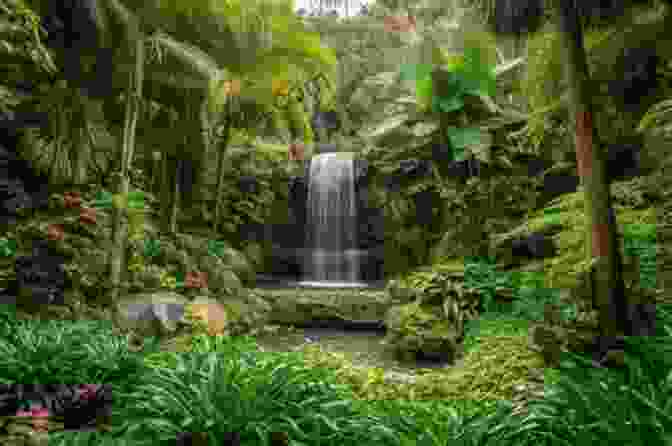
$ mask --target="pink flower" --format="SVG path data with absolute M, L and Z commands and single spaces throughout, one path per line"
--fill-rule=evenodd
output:
M 48 409 L 35 405 L 33 405 L 29 411 L 17 411 L 16 416 L 29 417 L 34 417 L 33 424 L 36 431 L 40 431 L 44 432 L 48 430 L 48 420 L 44 419 L 49 417 L 50 413 Z
M 79 386 L 78 392 L 82 398 L 83 399 L 87 400 L 95 398 L 95 395 L 97 391 L 100 386 L 97 384 L 84 384 Z
M 415 30 L 416 24 L 414 17 L 408 16 L 389 16 L 384 18 L 384 29 L 388 32 L 409 32 Z

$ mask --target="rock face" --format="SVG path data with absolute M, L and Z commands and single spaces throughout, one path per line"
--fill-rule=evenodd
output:
M 295 176 L 290 178 L 289 187 L 289 204 L 293 221 L 298 227 L 303 228 L 306 222 L 307 203 L 308 193 L 308 186 L 306 177 L 300 176 Z
M 382 209 L 374 207 L 369 199 L 370 171 L 367 160 L 355 158 L 355 189 L 358 205 L 357 213 L 358 217 L 358 234 L 357 238 L 359 249 L 365 250 L 366 254 L 361 265 L 362 280 L 369 281 L 382 280 L 384 273 L 383 263 L 384 259 L 384 215 Z
M 45 242 L 35 242 L 32 254 L 27 256 L 18 257 L 15 262 L 15 283 L 12 289 L 16 294 L 18 304 L 30 306 L 43 305 L 64 304 L 64 292 L 69 284 L 63 267 L 64 257 L 53 252 Z
M 0 141 L 0 223 L 10 223 L 15 221 L 17 217 L 32 210 L 46 207 L 48 203 L 48 192 L 46 181 L 38 176 L 32 169 L 29 164 L 19 158 L 13 150 L 3 145 L 3 141 Z

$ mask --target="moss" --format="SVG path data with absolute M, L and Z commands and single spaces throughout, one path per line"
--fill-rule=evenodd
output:
M 542 231 L 552 231 L 557 233 L 553 237 L 558 247 L 558 255 L 544 260 L 545 284 L 547 288 L 569 289 L 578 286 L 577 277 L 581 273 L 586 262 L 585 249 L 585 232 L 586 224 L 583 211 L 584 205 L 582 192 L 564 195 L 547 207 L 560 208 L 559 225 L 554 231 L 550 224 L 544 222 L 543 210 L 535 212 L 527 223 L 531 232 Z M 656 212 L 655 208 L 636 210 L 629 209 L 616 205 L 615 209 L 620 233 L 622 235 L 624 226 L 632 224 L 656 224 Z M 618 197 L 614 197 L 616 202 Z
M 484 325 L 484 330 L 471 339 L 472 344 L 478 347 L 467 352 L 462 363 L 446 369 L 418 369 L 416 383 L 399 383 L 386 380 L 380 368 L 355 367 L 348 356 L 325 351 L 314 345 L 304 347 L 301 351 L 304 361 L 308 367 L 325 367 L 334 371 L 339 384 L 344 384 L 352 390 L 355 400 L 370 400 L 394 399 L 403 400 L 462 400 L 481 401 L 512 400 L 516 393 L 515 386 L 529 382 L 532 373 L 544 367 L 540 356 L 528 348 L 527 333 L 523 328 L 524 322 L 498 318 L 487 321 Z

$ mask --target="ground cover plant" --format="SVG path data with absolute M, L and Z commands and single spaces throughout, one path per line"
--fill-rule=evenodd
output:
M 143 351 L 129 351 L 126 337 L 114 334 L 105 323 L 89 321 L 18 321 L 12 318 L 12 309 L 4 308 L 0 352 L 0 384 L 25 383 L 107 383 L 113 390 L 112 412 L 107 430 L 49 432 L 49 442 L 57 445 L 102 444 L 174 444 L 183 432 L 205 432 L 210 445 L 228 444 L 232 432 L 240 433 L 240 444 L 272 445 L 273 433 L 284 432 L 292 445 L 370 444 L 375 445 L 471 445 L 586 444 L 598 440 L 613 444 L 672 444 L 672 417 L 669 412 L 672 390 L 670 308 L 659 307 L 658 317 L 665 330 L 664 336 L 628 340 L 625 370 L 593 369 L 585 358 L 567 353 L 558 369 L 547 371 L 547 395 L 541 400 L 531 402 L 529 415 L 513 416 L 507 401 L 482 401 L 434 398 L 414 399 L 407 396 L 369 399 L 356 395 L 363 389 L 341 379 L 330 368 L 306 367 L 302 352 L 276 353 L 258 352 L 253 337 L 230 338 L 200 334 L 191 337 L 184 353 L 161 351 L 156 339 L 147 339 Z M 478 350 L 487 338 L 526 333 L 526 320 L 492 312 L 467 327 L 466 351 Z M 375 387 L 389 387 L 384 381 L 372 380 L 365 389 L 375 394 Z

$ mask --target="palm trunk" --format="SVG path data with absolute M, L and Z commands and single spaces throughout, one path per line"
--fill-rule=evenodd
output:
M 215 215 L 213 225 L 214 233 L 217 234 L 220 228 L 221 210 L 221 204 L 224 187 L 223 171 L 226 158 L 226 151 L 230 138 L 231 127 L 230 120 L 227 116 L 227 121 L 225 127 L 223 142 L 220 144 L 221 150 L 218 151 L 217 182 L 215 200 Z
M 200 200 L 199 213 L 205 223 L 212 217 L 208 209 L 208 203 L 212 196 L 210 195 L 211 189 L 211 185 L 209 182 L 210 175 L 212 171 L 210 167 L 210 162 L 214 157 L 212 153 L 213 149 L 213 132 L 207 99 L 203 100 L 200 109 L 199 119 L 200 125 L 200 140 L 204 150 L 200 158 L 201 169 L 199 169 L 199 184 L 200 188 L 197 194 Z
M 173 188 L 170 181 L 171 177 L 169 173 L 170 171 L 170 160 L 168 152 L 164 152 L 161 161 L 160 208 L 161 206 L 161 231 L 164 233 L 170 233 L 170 211 L 172 208 L 172 200 Z
M 73 158 L 72 169 L 72 181 L 74 185 L 79 186 L 86 184 L 87 176 L 87 168 L 90 161 L 91 147 L 86 138 L 86 126 L 88 125 L 87 118 L 92 115 L 95 104 L 86 98 L 82 96 L 78 88 L 72 89 L 74 98 L 74 104 L 77 104 L 77 109 L 81 114 L 78 118 L 82 126 L 78 126 L 74 129 L 73 136 L 73 141 L 71 153 Z
M 615 219 L 610 219 L 611 202 L 610 189 L 606 173 L 606 164 L 599 150 L 595 149 L 594 144 L 597 140 L 597 134 L 592 122 L 592 108 L 587 65 L 582 32 L 575 7 L 563 3 L 560 12 L 560 28 L 564 41 L 566 75 L 569 87 L 570 107 L 576 126 L 575 140 L 578 172 L 584 189 L 585 211 L 587 227 L 586 240 L 587 256 L 590 261 L 595 260 L 594 297 L 599 313 L 600 328 L 605 336 L 611 337 L 623 332 L 625 323 L 623 317 L 625 306 L 624 285 L 617 254 L 618 247 L 616 235 Z
M 182 166 L 183 161 L 177 160 L 175 164 L 175 169 L 172 170 L 175 172 L 175 180 L 173 183 L 174 185 L 172 197 L 172 205 L 170 217 L 169 221 L 170 223 L 170 234 L 176 235 L 178 230 L 177 223 L 177 219 L 178 211 L 180 207 L 181 197 L 182 192 L 180 186 L 180 179 L 182 176 L 183 164 Z
M 135 138 L 135 132 L 142 95 L 142 90 L 144 55 L 144 43 L 143 39 L 136 39 L 135 56 L 136 69 L 128 90 L 129 94 L 127 99 L 123 146 L 121 153 L 121 169 L 118 181 L 117 193 L 124 197 L 128 197 L 129 185 L 129 171 L 132 163 Z M 125 242 L 127 238 L 127 228 L 123 209 L 114 208 L 113 215 L 113 244 L 110 256 L 110 267 L 111 295 L 112 302 L 116 302 L 119 296 L 119 292 L 123 261 L 124 263 Z
M 201 207 L 203 199 L 202 191 L 207 187 L 206 182 L 207 178 L 205 164 L 207 145 L 203 134 L 201 110 L 203 99 L 199 97 L 198 99 L 189 99 L 186 105 L 186 118 L 188 123 L 188 127 L 185 145 L 188 149 L 188 157 L 192 164 L 193 172 L 192 182 L 189 192 L 182 190 L 181 205 L 182 211 L 191 217 L 200 217 Z

